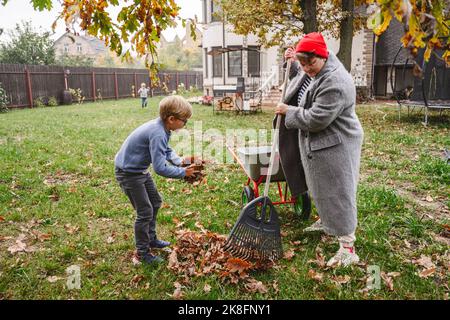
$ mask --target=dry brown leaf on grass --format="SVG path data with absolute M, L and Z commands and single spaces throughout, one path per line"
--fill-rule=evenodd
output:
M 205 293 L 209 293 L 211 290 L 211 286 L 209 284 L 205 284 L 203 289 Z
M 70 224 L 65 224 L 64 226 L 64 230 L 65 229 L 67 233 L 72 234 L 74 234 L 79 231 L 80 228 L 77 226 L 73 226 Z
M 132 277 L 131 283 L 134 284 L 136 287 L 144 278 L 144 276 L 142 275 L 136 275 Z
M 184 294 L 182 291 L 182 286 L 179 282 L 175 282 L 174 284 L 175 288 L 174 293 L 173 291 L 172 298 L 173 298 L 178 300 L 183 298 Z
M 420 278 L 427 278 L 431 276 L 435 273 L 436 269 L 437 268 L 433 267 L 431 268 L 425 269 L 420 272 L 418 273 L 420 274 L 418 274 Z
M 251 278 L 250 278 L 246 284 L 244 286 L 248 292 L 255 293 L 257 292 L 263 294 L 267 293 L 268 291 L 267 287 L 260 281 L 255 280 L 257 279 Z
M 36 230 L 32 230 L 31 232 L 35 237 L 37 239 L 41 242 L 43 242 L 47 240 L 50 240 L 52 236 L 51 235 L 51 234 L 42 233 Z
M 20 252 L 33 252 L 36 250 L 32 247 L 28 247 L 28 245 L 24 242 L 26 239 L 26 235 L 22 233 L 23 234 L 19 234 L 13 245 L 9 246 L 7 250 L 12 254 L 14 254 Z
M 326 266 L 325 257 L 323 256 L 322 249 L 319 247 L 317 247 L 316 250 L 316 259 L 314 260 L 308 260 L 307 264 L 308 263 L 313 263 L 320 267 L 320 268 L 324 268 Z
M 274 288 L 274 293 L 277 294 L 280 292 L 278 282 L 277 280 L 274 280 L 272 284 L 273 290 Z
M 284 258 L 288 260 L 291 260 L 295 255 L 295 251 L 292 249 L 290 249 L 284 253 Z
M 319 273 L 312 269 L 311 268 L 308 272 L 308 275 L 310 278 L 320 282 L 324 281 L 323 280 L 323 274 L 321 273 Z
M 5 221 L 5 218 L 2 216 L 0 216 L 0 223 Z
M 65 278 L 61 277 L 55 276 L 50 276 L 46 278 L 48 282 L 53 283 L 54 283 Z
M 242 275 L 246 274 L 247 271 L 252 268 L 252 264 L 242 259 L 238 258 L 229 258 L 226 263 L 225 266 L 229 272 L 236 272 Z
M 389 276 L 384 272 L 381 272 L 381 277 L 386 285 L 390 291 L 393 291 L 394 289 L 393 278 Z

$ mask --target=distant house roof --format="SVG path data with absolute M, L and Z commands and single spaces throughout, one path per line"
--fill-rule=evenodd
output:
M 92 36 L 86 35 L 75 35 L 71 33 L 67 32 L 60 37 L 55 41 L 55 44 L 66 38 L 70 38 L 71 39 L 75 42 L 77 38 L 80 38 L 86 41 L 93 50 L 97 53 L 103 53 L 108 51 L 108 50 L 104 42 L 101 40 Z
M 404 33 L 404 28 L 402 24 L 398 21 L 396 19 L 392 19 L 388 28 L 379 38 L 376 44 L 376 50 L 375 65 L 390 65 L 392 64 L 397 53 L 401 46 L 402 46 L 401 39 Z M 400 52 L 396 59 L 395 64 L 397 65 L 404 64 L 408 58 L 411 59 L 408 51 L 403 48 Z

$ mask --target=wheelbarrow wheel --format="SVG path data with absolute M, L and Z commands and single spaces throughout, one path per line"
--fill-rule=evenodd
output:
M 242 193 L 242 203 L 244 206 L 248 203 L 252 201 L 255 198 L 253 189 L 249 186 L 245 186 Z
M 302 220 L 308 220 L 310 216 L 311 212 L 311 200 L 309 196 L 308 192 L 306 192 L 297 198 L 295 203 L 294 204 L 294 212 L 298 215 L 299 215 Z

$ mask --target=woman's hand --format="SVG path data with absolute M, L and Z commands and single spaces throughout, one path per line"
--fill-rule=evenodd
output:
M 285 115 L 287 111 L 288 107 L 289 106 L 283 103 L 278 103 L 276 107 L 275 112 L 276 114 Z
M 292 59 L 290 60 L 292 61 L 296 59 L 296 56 L 294 48 L 291 47 L 289 48 L 285 51 L 284 56 L 286 60 L 288 59 Z

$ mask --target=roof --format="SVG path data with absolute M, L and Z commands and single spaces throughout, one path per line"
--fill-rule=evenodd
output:
M 219 47 L 217 48 L 213 48 L 206 54 L 214 56 L 220 55 L 224 53 L 235 51 L 253 51 L 260 52 L 260 50 L 256 48 L 252 48 L 236 47 L 231 47 L 223 48 Z
M 89 35 L 76 35 L 69 32 L 65 32 L 62 36 L 58 38 L 55 42 L 56 43 L 60 41 L 65 38 L 69 38 L 73 40 L 75 42 L 77 38 L 78 38 L 82 39 L 88 43 L 89 43 L 90 47 L 98 53 L 100 53 L 108 51 L 107 47 L 103 41 L 99 39 Z
M 392 19 L 388 28 L 379 38 L 376 44 L 376 49 L 375 65 L 392 65 L 392 64 L 397 53 L 402 46 L 401 39 L 404 33 L 404 28 L 402 24 L 397 19 Z M 407 50 L 403 48 L 400 51 L 395 61 L 395 65 L 403 65 L 409 57 L 411 61 L 411 56 Z

